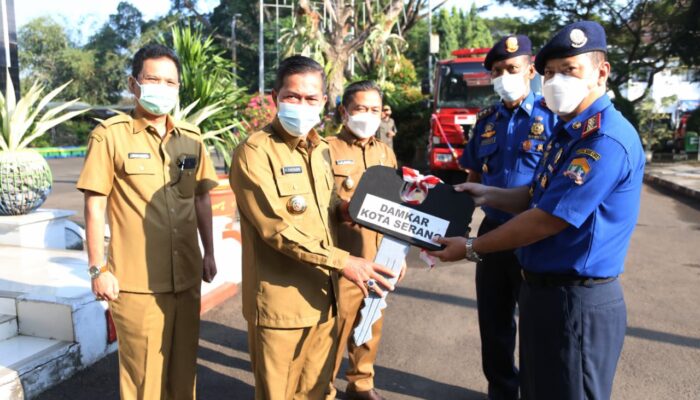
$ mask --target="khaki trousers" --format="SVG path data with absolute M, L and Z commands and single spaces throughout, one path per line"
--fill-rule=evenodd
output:
M 121 400 L 186 400 L 195 399 L 196 366 L 199 332 L 200 285 L 178 293 L 165 293 L 149 294 L 120 292 L 117 300 L 110 303 L 110 307 L 117 333 L 118 343 Z
M 255 400 L 323 400 L 331 375 L 337 347 L 336 334 L 336 318 L 333 317 L 327 321 L 311 327 L 292 329 L 269 328 L 257 326 L 253 323 L 248 323 L 248 337 L 252 368 L 255 378 Z
M 360 346 L 356 346 L 352 337 L 352 331 L 359 319 L 360 313 L 364 298 L 362 291 L 352 282 L 340 276 L 338 303 L 339 303 L 338 320 L 339 344 L 334 366 L 333 374 L 326 399 L 331 400 L 335 399 L 336 390 L 333 384 L 341 365 L 345 346 L 347 346 L 349 365 L 346 374 L 348 382 L 347 391 L 368 391 L 374 388 L 374 365 L 377 355 L 383 322 L 383 316 L 372 326 L 372 338 L 366 343 Z

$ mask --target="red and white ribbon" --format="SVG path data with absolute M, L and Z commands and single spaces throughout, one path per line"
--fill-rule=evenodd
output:
M 401 199 L 406 203 L 415 205 L 416 204 L 420 204 L 427 196 L 429 190 L 435 187 L 439 183 L 443 183 L 440 179 L 432 175 L 423 176 L 416 170 L 404 166 L 402 167 L 403 179 L 407 184 L 401 194 Z

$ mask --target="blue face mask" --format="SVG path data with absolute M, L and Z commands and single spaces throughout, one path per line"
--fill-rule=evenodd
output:
M 168 114 L 175 106 L 178 100 L 179 91 L 177 87 L 173 87 L 163 84 L 140 84 L 136 82 L 140 89 L 140 96 L 138 99 L 139 104 L 149 113 L 158 116 Z
M 321 107 L 307 105 L 278 102 L 278 111 L 277 115 L 283 128 L 291 135 L 297 137 L 303 136 L 309 133 L 311 129 L 320 123 L 320 117 Z

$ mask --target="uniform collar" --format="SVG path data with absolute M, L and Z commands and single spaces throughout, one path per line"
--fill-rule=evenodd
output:
M 275 117 L 271 125 L 271 128 L 274 134 L 278 136 L 288 146 L 290 150 L 296 149 L 301 143 L 303 148 L 306 144 L 302 144 L 302 138 L 291 135 L 283 128 L 280 122 L 278 117 Z M 322 139 L 315 129 L 312 129 L 307 135 L 306 137 L 312 148 L 316 147 L 322 140 Z
M 351 145 L 356 145 L 360 146 L 360 139 L 359 139 L 346 128 L 348 127 L 343 127 L 341 131 L 338 135 L 338 138 L 346 142 Z M 372 135 L 366 145 L 375 145 L 376 138 Z
M 596 100 L 585 110 L 568 122 L 560 121 L 563 125 L 564 130 L 572 137 L 576 138 L 581 137 L 585 137 L 598 130 L 600 126 L 600 115 L 604 110 L 612 105 L 612 102 L 607 94 L 604 94 Z
M 530 116 L 534 106 L 534 102 L 535 98 L 533 92 L 530 90 L 528 94 L 518 106 L 512 110 L 510 110 L 504 105 L 503 101 L 499 102 L 498 111 L 502 116 L 509 117 L 513 114 L 521 110 Z
M 149 126 L 153 126 L 144 118 L 134 118 L 132 114 L 133 126 L 133 134 L 139 133 L 143 131 L 146 131 Z M 174 121 L 170 115 L 166 115 L 166 133 L 170 133 L 172 131 L 179 136 L 180 134 L 179 130 L 175 129 L 175 125 Z

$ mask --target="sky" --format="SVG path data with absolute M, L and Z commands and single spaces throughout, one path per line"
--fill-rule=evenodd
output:
M 51 16 L 59 22 L 72 29 L 72 36 L 82 43 L 107 20 L 109 15 L 115 12 L 120 0 L 14 0 L 16 22 L 18 29 L 32 19 L 43 16 Z M 166 14 L 170 6 L 170 0 L 128 0 L 143 13 L 145 20 Z M 510 5 L 500 7 L 495 1 L 487 0 L 474 0 L 477 6 L 491 5 L 484 15 L 485 17 L 523 14 Z M 198 10 L 204 13 L 210 11 L 219 4 L 220 0 L 197 0 Z M 463 0 L 448 0 L 444 7 L 450 7 L 455 6 L 469 9 L 472 2 Z M 433 0 L 436 4 L 441 0 Z
M 107 21 L 110 14 L 114 13 L 121 0 L 14 0 L 16 25 L 18 30 L 25 24 L 36 17 L 49 16 L 73 30 L 73 37 L 80 41 L 85 40 Z M 170 7 L 170 0 L 126 0 L 142 12 L 145 21 L 166 14 Z M 219 4 L 219 0 L 197 0 L 198 8 L 201 12 L 209 12 Z

